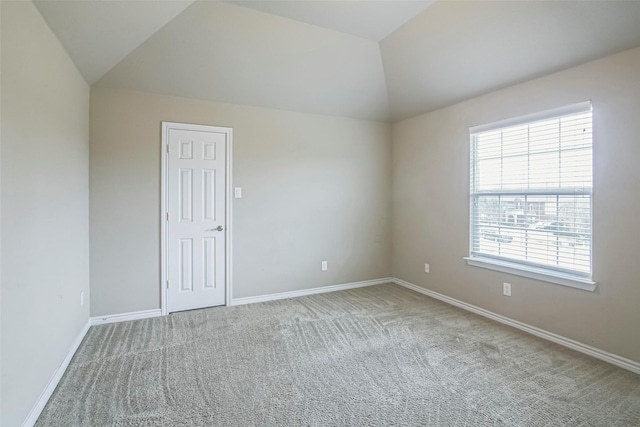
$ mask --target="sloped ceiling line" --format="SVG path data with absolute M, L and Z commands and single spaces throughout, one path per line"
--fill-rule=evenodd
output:
M 35 5 L 65 48 L 88 83 L 92 85 L 141 44 L 192 4 L 195 0 L 141 1 L 76 1 L 34 0 Z
M 430 111 L 485 93 L 640 45 L 640 1 L 539 2 L 535 1 L 366 1 L 192 1 L 72 1 L 38 0 L 34 2 L 90 84 L 102 87 L 138 90 L 223 102 L 374 120 L 399 120 Z

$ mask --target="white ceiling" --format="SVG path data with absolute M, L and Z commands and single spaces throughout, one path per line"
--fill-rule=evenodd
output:
M 221 0 L 226 2 L 272 14 L 354 35 L 378 42 L 390 34 L 429 6 L 434 0 L 351 0 L 347 1 L 309 0 L 282 0 L 278 1 L 242 0 Z
M 122 88 L 233 103 L 323 114 L 382 120 L 389 116 L 387 95 L 378 43 L 358 37 L 225 3 L 207 1 L 195 3 L 136 49 L 101 79 L 97 84 L 101 87 Z
M 379 120 L 400 119 L 433 110 L 496 89 L 640 45 L 640 1 L 518 1 L 448 0 L 430 1 L 308 0 L 286 1 L 200 0 L 196 1 L 126 0 L 76 1 L 36 0 L 36 5 L 89 83 L 98 86 L 156 92 L 195 98 L 299 111 Z
M 393 119 L 405 118 L 440 108 L 478 95 L 640 45 L 640 1 L 442 1 L 438 2 L 380 43 Z
M 53 31 L 66 49 L 78 68 L 89 84 L 94 83 L 144 41 L 189 6 L 194 0 L 177 0 L 156 1 L 152 0 L 132 1 L 118 1 L 108 0 L 88 1 L 34 0 L 34 3 Z

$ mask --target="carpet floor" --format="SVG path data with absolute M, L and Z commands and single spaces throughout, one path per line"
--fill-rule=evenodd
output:
M 61 381 L 39 419 L 36 426 L 454 426 L 640 426 L 640 376 L 576 352 L 395 285 L 391 284 L 243 306 L 194 310 L 164 317 L 91 327 Z

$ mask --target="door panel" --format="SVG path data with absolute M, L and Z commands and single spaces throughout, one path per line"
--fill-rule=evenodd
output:
M 226 134 L 221 132 L 174 129 L 168 129 L 168 162 L 167 169 L 168 183 L 167 266 L 168 280 L 167 307 L 169 312 L 221 305 L 225 305 L 225 296 L 226 194 L 226 173 L 225 166 Z

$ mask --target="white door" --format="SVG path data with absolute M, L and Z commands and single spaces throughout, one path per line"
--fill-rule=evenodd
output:
M 225 305 L 225 294 L 226 194 L 226 165 L 227 133 L 201 130 L 189 130 L 168 128 L 167 197 L 167 278 L 167 311 L 172 312 L 221 305 Z

